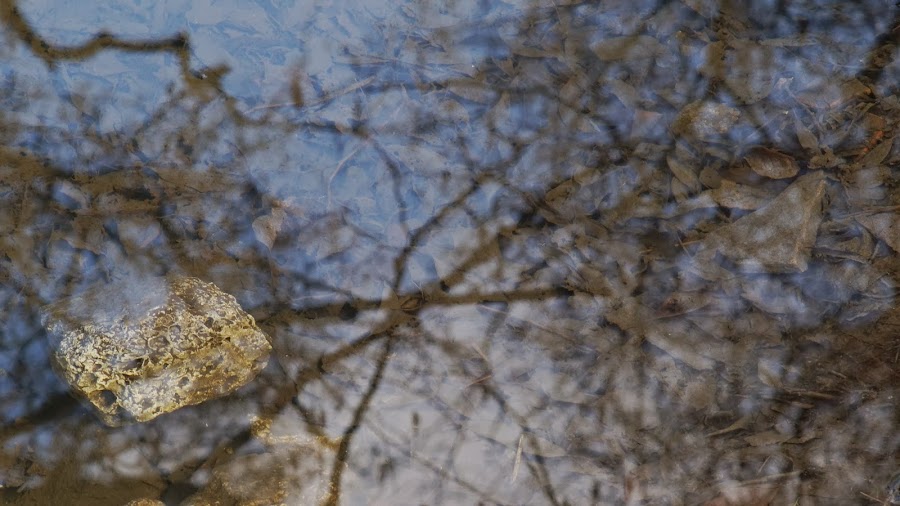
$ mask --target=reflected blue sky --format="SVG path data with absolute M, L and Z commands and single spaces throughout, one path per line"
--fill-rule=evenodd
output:
M 876 47 L 897 29 L 896 8 L 877 2 L 760 2 L 749 7 L 715 2 L 503 2 L 275 2 L 21 2 L 20 10 L 34 32 L 52 45 L 79 46 L 104 31 L 124 41 L 149 41 L 186 35 L 188 68 L 183 70 L 176 43 L 155 51 L 102 50 L 86 59 L 46 62 L 5 26 L 2 56 L 4 166 L 0 180 L 4 312 L 2 342 L 0 388 L 9 474 L 0 476 L 9 500 L 24 504 L 71 476 L 109 498 L 161 497 L 173 504 L 202 489 L 227 455 L 272 457 L 272 468 L 296 470 L 304 489 L 291 491 L 298 504 L 327 503 L 338 482 L 343 504 L 664 504 L 715 504 L 738 489 L 786 503 L 815 496 L 857 500 L 859 489 L 877 498 L 900 443 L 895 406 L 897 252 L 889 232 L 896 221 L 899 147 L 892 145 L 900 64 Z M 213 282 L 235 297 L 273 339 L 273 360 L 257 381 L 234 395 L 129 427 L 109 429 L 72 400 L 53 370 L 34 308 L 125 273 L 184 272 Z M 744 162 L 760 145 L 796 162 L 799 173 L 771 178 Z M 88 471 L 66 475 L 69 454 Z

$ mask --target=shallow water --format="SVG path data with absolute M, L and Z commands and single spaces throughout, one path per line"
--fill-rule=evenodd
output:
M 888 3 L 761 3 L 751 10 L 709 2 L 490 2 L 414 3 L 183 2 L 79 3 L 44 1 L 3 10 L 0 253 L 0 423 L 0 503 L 122 505 L 141 497 L 169 504 L 473 504 L 877 504 L 897 467 L 900 315 L 895 298 L 900 277 L 900 198 L 896 45 L 900 10 Z M 273 352 L 263 373 L 231 395 L 125 427 L 107 428 L 50 367 L 53 349 L 39 321 L 40 307 L 112 281 L 168 274 L 194 275 L 233 295 L 272 340 Z

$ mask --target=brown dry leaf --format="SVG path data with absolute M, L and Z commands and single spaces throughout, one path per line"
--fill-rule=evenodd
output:
M 815 439 L 819 438 L 818 432 L 810 431 L 805 433 L 800 436 L 792 438 L 786 441 L 787 444 L 804 444 Z M 812 409 L 811 405 L 808 409 Z
M 843 181 L 847 197 L 853 205 L 865 208 L 865 207 L 883 199 L 887 196 L 888 190 L 886 183 L 891 176 L 891 169 L 885 166 L 877 166 L 873 167 L 854 171 L 846 176 Z
M 585 94 L 590 85 L 584 75 L 575 74 L 569 77 L 563 85 L 559 89 L 558 95 L 560 103 L 573 103 L 581 99 Z
M 687 380 L 683 388 L 683 392 L 682 397 L 687 404 L 697 411 L 705 411 L 710 412 L 717 407 L 716 397 L 717 389 L 714 381 L 707 377 L 694 377 L 696 378 Z
M 457 80 L 451 80 L 447 85 L 447 90 L 455 95 L 465 99 L 482 105 L 486 105 L 496 100 L 497 91 L 486 85 L 482 82 L 476 79 L 459 79 Z
M 285 217 L 285 211 L 280 208 L 274 208 L 270 214 L 256 218 L 252 225 L 256 239 L 263 244 L 269 249 L 271 249 L 282 227 Z
M 650 325 L 644 337 L 648 342 L 667 353 L 676 359 L 699 371 L 707 371 L 716 366 L 716 358 L 720 361 L 727 360 L 733 346 L 726 341 L 717 341 L 713 347 L 707 341 L 708 337 L 693 331 L 687 321 L 657 320 L 655 325 Z
M 806 304 L 799 290 L 795 287 L 787 286 L 777 279 L 771 278 L 751 278 L 742 283 L 742 297 L 753 304 L 756 308 L 770 314 L 793 314 L 803 310 Z
M 701 140 L 709 140 L 714 139 L 729 131 L 741 114 L 738 110 L 724 104 L 701 101 L 697 101 L 683 107 L 672 124 L 672 132 L 677 135 L 683 135 Z
M 798 47 L 822 44 L 816 38 L 805 34 L 796 36 L 774 38 L 761 40 L 760 44 L 772 47 Z
M 726 47 L 725 42 L 721 41 L 715 41 L 708 44 L 696 53 L 701 62 L 699 69 L 702 75 L 714 79 L 723 79 L 725 74 L 725 63 Z
M 768 315 L 755 311 L 746 311 L 735 319 L 729 321 L 729 327 L 731 334 L 736 339 L 744 339 L 748 336 L 752 336 L 753 342 L 762 345 L 777 345 L 782 343 L 783 337 L 776 321 Z
M 437 101 L 435 110 L 440 111 L 440 117 L 451 121 L 458 124 L 465 124 L 469 123 L 470 119 L 468 112 L 464 106 L 459 101 L 452 99 L 443 99 Z
M 783 434 L 773 430 L 771 430 L 744 437 L 745 441 L 752 446 L 756 447 L 760 446 L 764 446 L 782 443 L 791 439 L 792 435 Z
M 760 189 L 745 185 L 740 185 L 728 180 L 722 180 L 718 188 L 702 192 L 692 199 L 678 206 L 677 214 L 682 214 L 697 209 L 705 208 L 722 207 L 732 209 L 753 210 L 759 209 L 771 201 L 771 195 Z
M 844 240 L 842 236 L 828 236 L 820 237 L 816 244 L 816 250 L 821 253 L 832 257 L 848 259 L 863 263 L 868 263 L 868 259 L 873 257 L 875 248 L 877 243 L 875 237 L 870 233 L 861 233 Z M 840 274 L 835 280 L 838 286 L 852 286 L 854 279 L 846 279 L 840 280 Z
M 160 225 L 155 218 L 147 216 L 126 216 L 117 219 L 117 229 L 119 238 L 129 255 L 144 249 L 156 239 L 160 235 L 162 230 Z
M 574 472 L 592 477 L 604 483 L 615 483 L 623 479 L 616 470 L 611 470 L 609 466 L 603 464 L 593 457 L 584 457 L 576 455 L 571 455 L 566 459 L 571 465 Z
M 694 335 L 686 333 L 675 333 L 663 328 L 653 328 L 645 334 L 645 339 L 671 356 L 698 371 L 707 371 L 715 367 L 716 361 L 702 353 L 712 351 L 710 347 L 719 343 L 705 343 Z
M 838 108 L 854 99 L 863 97 L 871 93 L 871 89 L 857 79 L 852 79 L 842 83 L 836 83 L 827 81 L 824 86 L 808 89 L 796 95 L 797 100 L 802 104 L 810 108 L 818 110 L 832 110 Z
M 773 48 L 751 40 L 735 40 L 728 43 L 730 47 L 725 54 L 725 82 L 728 88 L 742 103 L 751 104 L 763 99 L 770 94 L 781 72 L 780 66 L 776 64 L 775 52 Z
M 794 125 L 800 145 L 809 152 L 813 153 L 817 153 L 820 151 L 817 137 L 797 118 L 795 117 Z
M 289 215 L 296 218 L 307 219 L 308 207 L 301 202 L 297 197 L 289 197 L 286 199 L 276 199 L 274 205 L 276 207 L 285 211 Z
M 875 167 L 881 164 L 891 151 L 893 144 L 893 138 L 889 138 L 880 143 L 862 157 L 855 165 L 856 167 L 864 169 L 867 168 Z
M 76 216 L 72 221 L 72 230 L 68 232 L 54 231 L 51 235 L 51 240 L 58 239 L 62 239 L 75 249 L 87 250 L 95 254 L 100 255 L 103 251 L 106 238 L 102 223 L 99 219 L 89 216 Z
M 660 137 L 662 130 L 659 128 L 662 123 L 662 114 L 655 111 L 640 109 L 636 109 L 633 115 L 632 128 L 630 134 L 630 138 L 635 139 L 655 139 Z
M 694 312 L 707 306 L 711 303 L 714 296 L 707 292 L 692 291 L 694 292 L 676 292 L 667 297 L 658 310 L 660 317 L 672 317 Z
M 182 194 L 186 192 L 213 193 L 222 193 L 230 191 L 239 183 L 235 176 L 224 171 L 211 168 L 187 170 L 179 167 L 154 167 L 153 171 L 159 176 L 160 191 L 164 190 L 168 194 Z
M 34 235 L 26 232 L 22 229 L 18 229 L 16 233 L 0 237 L 0 261 L 4 260 L 3 256 L 9 259 L 9 264 L 0 264 L 7 268 L 6 265 L 15 266 L 16 269 L 20 271 L 24 279 L 31 279 L 38 276 L 44 268 L 35 256 L 35 239 Z M 53 237 L 51 234 L 51 242 Z
M 821 152 L 810 157 L 808 165 L 810 169 L 830 168 L 834 167 L 843 162 L 843 159 L 834 154 L 832 149 L 826 146 L 822 150 Z
M 634 86 L 622 80 L 616 79 L 611 79 L 606 82 L 606 85 L 612 93 L 617 98 L 627 107 L 630 109 L 638 109 L 640 102 L 640 94 Z
M 783 373 L 781 364 L 770 359 L 761 358 L 757 364 L 757 375 L 762 384 L 773 388 L 780 389 L 784 388 L 783 382 L 781 380 Z
M 616 37 L 602 40 L 595 44 L 593 44 L 591 48 L 601 61 L 607 61 L 630 60 L 656 57 L 664 53 L 666 50 L 665 46 L 656 39 L 647 35 L 640 35 L 636 36 L 630 36 Z
M 705 503 L 704 506 L 769 506 L 774 499 L 777 493 L 777 489 L 771 484 L 762 484 L 747 486 L 736 484 L 722 489 L 719 496 Z
M 147 214 L 152 213 L 158 208 L 158 203 L 153 200 L 145 200 L 129 198 L 117 192 L 106 192 L 98 196 L 94 201 L 93 205 L 89 208 L 76 210 L 77 214 L 93 215 L 96 214 L 110 216 L 125 213 L 143 213 Z
M 856 217 L 856 220 L 877 237 L 882 240 L 887 244 L 895 251 L 900 253 L 900 216 L 895 213 L 881 213 L 872 215 Z
M 685 372 L 671 356 L 661 355 L 649 359 L 647 373 L 656 378 L 660 383 L 665 385 L 674 392 L 678 392 L 680 397 L 683 392 L 683 386 L 688 379 Z
M 824 196 L 826 184 L 822 172 L 815 172 L 799 178 L 765 207 L 709 234 L 704 240 L 703 254 L 698 253 L 695 262 L 710 262 L 716 250 L 731 259 L 745 272 L 804 272 L 807 267 L 807 260 L 816 238 L 818 227 L 822 217 L 821 203 Z
M 752 150 L 745 158 L 753 171 L 762 176 L 773 179 L 782 179 L 794 177 L 799 171 L 799 166 L 794 158 L 779 152 L 766 148 L 759 147 Z
M 852 264 L 831 263 L 838 259 L 845 259 L 852 260 L 862 266 L 869 266 L 878 242 L 875 237 L 861 226 L 850 222 L 844 223 L 827 222 L 821 226 L 820 237 L 817 241 L 815 247 L 816 254 L 822 257 L 832 257 L 828 263 L 820 266 L 823 270 L 820 275 L 831 285 L 845 289 L 857 290 L 860 282 L 865 276 L 857 278 L 858 269 L 846 267 Z
M 54 183 L 53 192 L 58 201 L 60 195 L 70 202 L 63 202 L 63 205 L 72 209 L 79 209 L 88 207 L 91 198 L 80 188 L 70 181 L 66 180 L 59 180 Z
M 763 206 L 771 200 L 771 195 L 767 192 L 751 186 L 741 185 L 727 180 L 723 180 L 718 188 L 709 191 L 712 200 L 719 206 L 732 209 L 753 210 L 758 209 Z
M 672 155 L 667 155 L 667 163 L 669 168 L 673 174 L 680 182 L 686 186 L 689 191 L 696 192 L 700 190 L 700 183 L 695 170 L 682 161 L 678 158 Z
M 488 114 L 489 121 L 491 121 L 498 125 L 508 125 L 515 124 L 512 118 L 514 117 L 513 108 L 513 102 L 509 92 L 504 91 L 491 109 Z
M 687 186 L 686 186 L 680 181 L 676 179 L 671 179 L 671 193 L 676 202 L 681 203 L 686 201 L 689 197 L 691 192 Z
M 733 352 L 733 345 L 726 341 L 712 338 L 697 330 L 689 321 L 682 319 L 657 319 L 652 311 L 641 304 L 634 297 L 626 297 L 617 301 L 616 306 L 605 315 L 607 320 L 632 335 L 641 337 L 677 360 L 696 370 L 709 370 L 715 367 L 717 361 L 727 361 Z
M 733 432 L 742 430 L 750 425 L 752 420 L 750 416 L 743 416 L 728 426 L 722 429 L 713 432 L 708 434 L 707 437 L 715 437 Z

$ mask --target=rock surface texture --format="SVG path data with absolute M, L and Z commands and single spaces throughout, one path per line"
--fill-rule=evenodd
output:
M 257 326 L 253 317 L 241 308 L 234 297 L 197 278 L 170 275 L 166 277 L 120 281 L 90 289 L 84 293 L 52 304 L 44 309 L 43 324 L 49 332 L 56 367 L 69 385 L 95 407 L 106 424 L 116 426 L 136 421 L 143 422 L 179 408 L 229 394 L 250 381 L 266 365 L 271 348 L 268 338 Z

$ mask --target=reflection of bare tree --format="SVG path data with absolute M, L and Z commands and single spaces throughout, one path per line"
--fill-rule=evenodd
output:
M 52 44 L 33 31 L 15 4 L 6 4 L 0 13 L 5 26 L 17 39 L 27 44 L 34 55 L 42 59 L 46 65 L 51 66 L 65 60 L 81 60 L 92 56 L 100 52 L 115 49 L 139 52 L 166 51 L 172 51 L 179 55 L 179 59 L 182 64 L 182 69 L 188 70 L 188 60 L 186 50 L 186 41 L 183 36 L 167 40 L 151 40 L 139 42 L 132 42 L 121 40 L 107 33 L 98 34 L 94 39 L 84 44 L 73 47 L 59 47 Z
M 854 450 L 865 433 L 886 444 L 863 452 L 872 463 L 894 451 L 893 339 L 896 247 L 887 231 L 895 222 L 896 198 L 884 190 L 898 156 L 891 144 L 868 147 L 870 130 L 887 130 L 891 104 L 846 85 L 820 90 L 778 65 L 819 66 L 803 37 L 784 35 L 766 42 L 733 11 L 704 12 L 682 5 L 643 17 L 575 4 L 486 15 L 483 22 L 409 33 L 402 47 L 372 49 L 363 33 L 338 58 L 357 80 L 328 86 L 298 74 L 277 105 L 247 105 L 221 89 L 226 69 L 193 70 L 187 38 L 134 42 L 103 34 L 77 46 L 59 47 L 40 37 L 14 7 L 2 11 L 8 37 L 29 48 L 48 67 L 118 51 L 176 56 L 176 77 L 166 93 L 115 130 L 104 127 L 105 101 L 71 79 L 8 83 L 7 110 L 58 109 L 48 121 L 30 124 L 13 114 L 4 115 L 2 193 L 5 205 L 2 276 L 11 289 L 3 311 L 25 322 L 5 333 L 4 433 L 9 486 L 22 486 L 24 501 L 69 479 L 100 487 L 83 469 L 99 469 L 118 482 L 139 475 L 142 495 L 180 501 L 210 479 L 199 497 L 239 495 L 232 476 L 244 467 L 248 484 L 270 471 L 285 480 L 264 485 L 293 500 L 454 503 L 721 502 L 725 496 L 796 498 L 805 488 L 837 498 L 838 486 L 803 473 L 848 474 L 838 466 L 821 468 L 822 456 Z M 127 272 L 179 271 L 207 279 L 236 296 L 274 339 L 273 361 L 258 381 L 239 394 L 118 431 L 97 432 L 43 365 L 46 355 L 33 315 L 36 306 Z M 772 235 L 780 216 L 795 216 L 813 243 Z M 82 436 L 36 449 L 42 432 L 60 428 Z M 822 171 L 822 177 L 765 175 L 775 165 Z M 468 47 L 448 40 L 474 40 L 489 56 L 460 63 Z M 61 456 L 82 449 L 84 440 L 103 449 L 72 462 Z M 844 137 L 831 125 L 836 116 L 863 126 Z M 128 474 L 109 462 L 130 454 L 141 470 Z M 826 448 L 837 423 L 849 438 Z M 289 470 L 305 477 L 302 490 L 291 489 Z M 869 337 L 853 326 L 878 320 Z M 840 100 L 817 100 L 836 89 Z M 758 143 L 778 150 L 744 150 Z M 49 469 L 29 472 L 29 461 Z

